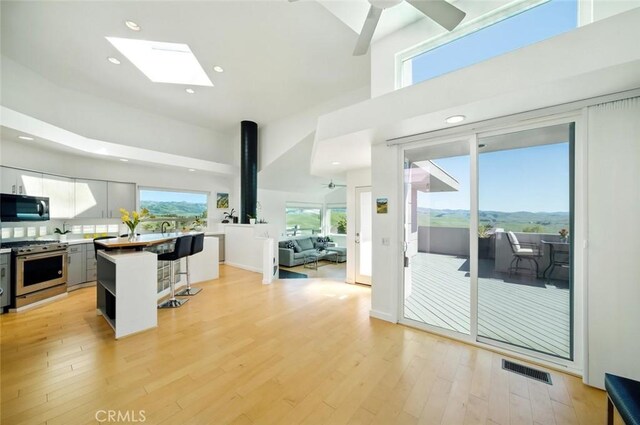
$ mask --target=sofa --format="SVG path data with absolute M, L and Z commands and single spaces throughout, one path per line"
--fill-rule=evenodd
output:
M 312 236 L 300 236 L 278 242 L 279 252 L 279 265 L 287 267 L 292 267 L 304 264 L 305 254 L 315 251 L 319 248 L 323 248 L 337 253 L 337 262 L 346 262 L 346 248 L 342 247 L 336 247 L 334 242 L 326 241 L 324 237 L 314 235 Z

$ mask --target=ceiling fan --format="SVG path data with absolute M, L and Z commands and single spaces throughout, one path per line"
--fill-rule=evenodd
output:
M 358 56 L 366 54 L 370 46 L 371 41 L 383 10 L 397 5 L 405 1 L 444 28 L 451 32 L 464 18 L 466 13 L 444 0 L 368 0 L 371 5 L 355 47 L 353 55 Z
M 328 189 L 334 189 L 340 187 L 347 187 L 346 185 L 342 184 L 337 184 L 333 183 L 332 178 L 328 184 L 326 183 L 322 184 L 323 186 L 327 186 Z

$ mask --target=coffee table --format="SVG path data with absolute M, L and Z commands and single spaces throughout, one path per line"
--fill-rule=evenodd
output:
M 326 250 L 321 251 L 315 250 L 315 251 L 304 252 L 304 268 L 317 270 L 319 265 L 318 261 L 324 259 L 338 263 L 338 252 L 334 251 Z

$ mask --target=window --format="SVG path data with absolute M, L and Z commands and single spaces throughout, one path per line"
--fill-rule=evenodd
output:
M 346 214 L 346 207 L 342 205 L 338 206 L 328 206 L 327 209 L 326 221 L 327 223 L 327 234 L 331 234 L 335 235 L 342 234 L 346 234 L 347 217 Z
M 286 228 L 288 236 L 320 234 L 322 229 L 322 207 L 319 205 L 295 205 L 287 204 L 286 209 Z
M 496 22 L 494 14 L 490 17 L 491 21 L 478 29 L 470 31 L 462 30 L 462 34 L 450 33 L 424 45 L 416 52 L 401 57 L 401 86 L 406 87 L 486 60 L 535 43 L 576 28 L 578 15 L 577 0 L 550 0 L 515 14 L 505 16 Z M 448 39 L 449 34 L 456 38 L 452 40 Z
M 159 231 L 163 222 L 169 222 L 171 230 L 196 230 L 206 226 L 206 221 L 208 209 L 208 193 L 200 192 L 176 191 L 151 188 L 141 188 L 139 192 L 140 204 L 140 208 L 147 208 L 151 214 L 152 218 L 145 221 L 142 226 L 147 231 Z

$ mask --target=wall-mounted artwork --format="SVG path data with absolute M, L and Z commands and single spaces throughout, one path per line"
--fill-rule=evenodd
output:
M 379 214 L 387 214 L 388 212 L 388 198 L 377 198 L 376 201 L 376 212 Z
M 227 193 L 217 193 L 216 206 L 216 208 L 221 209 L 228 209 L 229 207 L 229 194 Z

